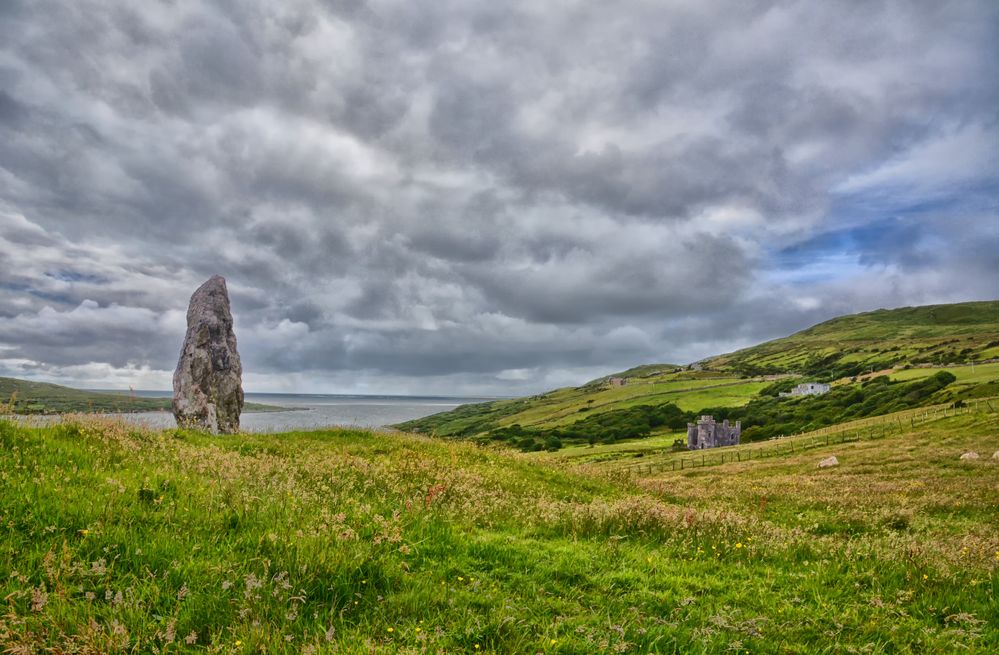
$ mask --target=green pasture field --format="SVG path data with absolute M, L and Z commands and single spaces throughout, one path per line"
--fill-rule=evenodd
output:
M 879 442 L 834 445 L 784 459 L 757 461 L 644 477 L 624 476 L 613 463 L 584 465 L 464 442 L 353 430 L 213 437 L 189 431 L 154 431 L 98 420 L 35 429 L 0 420 L 0 641 L 6 653 L 575 653 L 993 653 L 999 648 L 999 485 L 999 418 L 982 412 L 935 421 Z M 835 453 L 842 463 L 835 469 L 816 469 L 818 458 Z M 970 448 L 983 454 L 976 462 L 958 460 Z
M 999 362 L 982 364 L 955 366 L 948 366 L 928 368 L 913 368 L 893 371 L 890 376 L 894 380 L 901 380 L 906 381 L 928 377 L 941 370 L 950 371 L 957 379 L 957 384 L 977 384 L 984 383 L 999 379 Z
M 999 301 L 947 304 L 876 311 L 839 317 L 786 337 L 706 360 L 705 367 L 721 370 L 784 372 L 799 372 L 809 367 L 819 370 L 833 370 L 836 364 L 857 364 L 861 369 L 869 365 L 875 368 L 907 363 L 931 363 L 948 364 L 999 357 Z M 824 367 L 820 361 L 831 357 L 837 359 Z
M 620 387 L 593 387 L 566 388 L 531 397 L 466 407 L 401 424 L 396 427 L 444 436 L 457 435 L 459 430 L 468 430 L 462 435 L 469 436 L 485 432 L 494 428 L 518 424 L 524 427 L 541 428 L 563 427 L 593 415 L 639 405 L 657 405 L 672 403 L 686 411 L 694 411 L 704 407 L 739 406 L 746 404 L 770 382 L 745 380 L 736 377 L 688 378 L 669 375 L 648 380 L 632 381 Z
M 550 402 L 540 403 L 526 410 L 504 417 L 498 424 L 503 425 L 519 424 L 525 427 L 552 427 L 566 425 L 587 416 L 622 408 L 645 404 L 655 405 L 672 403 L 684 410 L 694 410 L 714 404 L 721 406 L 738 406 L 747 402 L 769 383 L 763 382 L 746 382 L 733 377 L 716 379 L 634 383 L 593 393 L 576 393 L 559 395 Z

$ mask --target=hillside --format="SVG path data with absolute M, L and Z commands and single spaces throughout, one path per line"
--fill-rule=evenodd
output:
M 606 443 L 628 438 L 661 437 L 682 438 L 683 425 L 701 412 L 744 421 L 750 438 L 766 438 L 831 422 L 884 413 L 919 404 L 994 394 L 999 386 L 999 371 L 986 365 L 973 382 L 959 371 L 964 363 L 999 358 L 999 301 L 884 310 L 836 318 L 782 339 L 705 360 L 692 368 L 663 364 L 644 365 L 596 379 L 577 388 L 565 388 L 530 397 L 463 406 L 451 411 L 400 424 L 400 429 L 446 437 L 498 439 L 527 450 L 557 449 L 568 443 Z M 836 392 L 818 405 L 857 406 L 841 411 L 815 406 L 814 401 L 777 400 L 777 394 L 803 379 L 838 381 Z M 894 375 L 879 381 L 908 387 L 862 389 L 865 379 L 851 380 L 855 376 L 892 367 L 915 367 L 909 375 Z M 924 393 L 911 382 L 934 375 L 943 368 L 958 376 L 958 386 Z
M 707 369 L 753 375 L 795 372 L 829 380 L 906 365 L 949 365 L 999 358 L 999 301 L 990 301 L 881 310 L 831 319 L 790 336 L 703 361 L 702 365 Z
M 943 419 L 878 443 L 841 444 L 794 457 L 627 479 L 595 465 L 581 468 L 459 442 L 346 430 L 212 437 L 191 432 L 154 432 L 119 423 L 94 422 L 31 429 L 0 420 L 0 597 L 5 598 L 0 637 L 8 652 L 98 652 L 439 653 L 733 652 L 824 653 L 831 634 L 842 652 L 988 653 L 999 646 L 996 591 L 999 537 L 995 520 L 999 461 L 988 458 L 999 446 L 999 418 L 987 413 Z M 841 457 L 840 469 L 816 470 L 815 461 L 831 453 Z M 984 455 L 977 463 L 957 460 L 970 447 Z
M 81 390 L 54 384 L 29 381 L 14 378 L 0 377 L 0 410 L 8 410 L 16 414 L 49 414 L 98 412 L 103 413 L 157 411 L 169 411 L 171 407 L 171 398 L 152 398 L 113 393 Z M 245 411 L 272 411 L 284 408 L 252 403 L 248 403 L 244 407 Z
M 470 437 L 500 430 L 523 429 L 545 431 L 570 429 L 595 422 L 643 406 L 661 407 L 669 404 L 688 412 L 710 405 L 738 406 L 747 402 L 771 383 L 761 378 L 743 379 L 729 374 L 698 371 L 678 371 L 628 379 L 624 386 L 614 386 L 608 383 L 609 376 L 576 388 L 564 388 L 531 397 L 466 405 L 453 410 L 397 425 L 399 429 L 449 437 Z

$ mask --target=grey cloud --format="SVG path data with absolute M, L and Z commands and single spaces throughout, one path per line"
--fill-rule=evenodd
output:
M 691 359 L 788 332 L 834 314 L 886 305 L 988 297 L 998 283 L 995 151 L 999 151 L 999 7 L 985 0 L 935 5 L 887 1 L 856 5 L 758 1 L 721 3 L 582 3 L 562 8 L 531 3 L 193 2 L 138 6 L 114 0 L 63 3 L 1 3 L 0 136 L 0 364 L 55 376 L 61 371 L 169 371 L 183 331 L 175 324 L 196 284 L 215 272 L 228 277 L 245 366 L 272 381 L 298 370 L 320 385 L 380 377 L 401 388 L 421 388 L 421 380 L 508 391 L 523 374 L 533 385 L 651 360 Z M 850 265 L 830 272 L 820 252 L 792 282 L 774 253 L 837 231 L 895 219 L 897 227 L 836 254 Z M 964 129 L 969 135 L 954 146 L 926 147 Z M 972 150 L 962 167 L 946 164 Z

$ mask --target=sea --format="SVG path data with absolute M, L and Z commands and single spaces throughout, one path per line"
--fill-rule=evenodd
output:
M 240 429 L 252 432 L 276 432 L 342 426 L 379 428 L 453 409 L 464 404 L 485 402 L 498 399 L 494 397 L 360 395 L 245 393 L 246 403 L 255 403 L 281 407 L 281 411 L 259 412 L 244 410 L 240 418 Z M 126 420 L 158 428 L 176 427 L 172 413 L 164 411 L 121 414 Z M 134 395 L 148 397 L 172 397 L 169 391 L 136 391 Z

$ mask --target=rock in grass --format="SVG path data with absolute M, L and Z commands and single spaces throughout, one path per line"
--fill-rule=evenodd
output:
M 823 459 L 818 463 L 817 468 L 827 468 L 831 467 L 838 466 L 839 462 L 836 456 L 830 456 L 830 457 Z
M 980 458 L 979 453 L 972 451 L 970 451 L 965 453 L 960 456 L 960 460 L 976 460 Z
M 995 451 L 992 457 L 992 459 L 994 459 L 999 460 L 999 451 Z
M 244 395 L 241 385 L 241 364 L 237 349 L 225 279 L 216 275 L 199 287 L 192 296 L 187 314 L 187 330 L 179 360 L 173 379 L 173 412 L 179 426 L 206 430 L 215 433 L 233 433 L 238 431 L 240 414 L 244 403 Z

